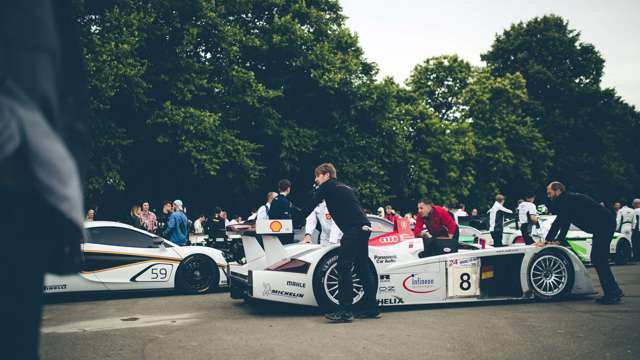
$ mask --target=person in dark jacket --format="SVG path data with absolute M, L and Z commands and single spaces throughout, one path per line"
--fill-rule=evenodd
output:
M 583 230 L 593 234 L 591 256 L 591 261 L 596 270 L 605 295 L 595 300 L 602 304 L 618 304 L 623 293 L 619 287 L 611 271 L 609 264 L 609 250 L 616 224 L 615 218 L 611 212 L 587 195 L 565 191 L 565 186 L 559 182 L 552 182 L 547 187 L 547 195 L 552 202 L 552 211 L 556 217 L 546 237 L 546 242 L 558 242 L 566 246 L 566 235 L 571 223 Z
M 272 201 L 268 211 L 269 219 L 291 219 L 292 217 L 293 206 L 288 197 L 291 191 L 291 183 L 288 179 L 283 179 L 278 182 L 279 193 Z M 283 244 L 291 244 L 294 240 L 294 234 L 283 234 L 277 236 Z
M 335 166 L 330 163 L 324 163 L 315 168 L 315 181 L 318 187 L 314 194 L 311 202 L 302 210 L 304 214 L 309 214 L 318 204 L 324 200 L 333 219 L 344 234 L 338 252 L 337 268 L 339 275 L 339 309 L 335 312 L 326 314 L 325 317 L 332 322 L 349 322 L 353 320 L 353 287 L 351 270 L 354 265 L 363 282 L 364 294 L 361 308 L 355 315 L 360 318 L 378 318 L 380 313 L 377 304 L 374 274 L 369 266 L 368 249 L 368 242 L 371 231 L 371 224 L 367 218 L 353 190 L 348 186 L 337 181 Z
M 82 183 L 82 170 L 86 161 L 87 137 L 85 123 L 87 109 L 87 87 L 75 16 L 71 1 L 0 1 L 0 196 L 8 206 L 0 207 L 0 226 L 3 230 L 2 239 L 3 250 L 0 254 L 0 319 L 0 347 L 3 359 L 37 359 L 45 272 L 63 275 L 80 272 L 82 264 L 80 244 L 85 235 L 83 225 L 84 211 Z M 38 222 L 33 224 L 33 209 L 38 209 Z M 28 253 L 27 264 L 24 257 L 15 255 Z

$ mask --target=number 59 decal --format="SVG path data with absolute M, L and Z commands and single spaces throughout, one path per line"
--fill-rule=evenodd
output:
M 170 279 L 173 268 L 173 264 L 154 264 L 146 269 L 132 280 L 138 282 L 164 282 Z

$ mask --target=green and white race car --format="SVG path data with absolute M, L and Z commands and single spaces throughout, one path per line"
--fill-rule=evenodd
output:
M 567 242 L 572 250 L 580 259 L 584 264 L 590 264 L 590 256 L 592 244 L 592 234 L 585 232 L 573 225 L 571 225 L 566 237 Z M 631 239 L 627 239 L 622 233 L 615 232 L 610 247 L 610 256 L 611 260 L 620 265 L 625 264 L 630 260 L 632 251 Z M 516 228 L 515 219 L 504 223 L 503 229 L 503 244 L 508 246 L 515 245 L 524 245 L 524 239 L 520 230 Z M 540 215 L 539 219 L 541 226 L 543 238 L 549 230 L 556 216 L 554 215 Z M 485 240 L 488 245 L 493 245 L 493 240 L 489 231 L 483 231 L 479 237 Z M 533 239 L 537 241 L 543 239 Z

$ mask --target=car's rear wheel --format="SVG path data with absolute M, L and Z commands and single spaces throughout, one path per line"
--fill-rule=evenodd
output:
M 545 249 L 536 254 L 530 263 L 528 270 L 528 283 L 536 298 L 544 300 L 554 300 L 562 297 L 572 290 L 574 279 L 574 270 L 571 261 L 567 255 L 558 249 Z
M 339 301 L 339 275 L 337 269 L 337 263 L 338 255 L 333 253 L 322 258 L 315 270 L 313 278 L 313 284 L 317 302 L 321 308 L 328 311 L 337 308 Z M 354 305 L 361 301 L 364 295 L 363 281 L 352 267 L 352 273 L 354 297 Z
M 623 238 L 619 239 L 616 247 L 616 251 L 615 255 L 614 260 L 617 265 L 625 265 L 630 261 L 631 257 L 632 250 L 631 243 L 626 239 Z
M 187 258 L 179 265 L 176 277 L 176 287 L 180 290 L 187 293 L 196 294 L 205 293 L 218 287 L 219 281 L 219 271 L 215 263 L 209 258 L 203 255 L 194 255 Z

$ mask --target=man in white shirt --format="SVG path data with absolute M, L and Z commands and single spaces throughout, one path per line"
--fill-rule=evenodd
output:
M 518 218 L 518 222 L 525 244 L 529 245 L 534 243 L 531 233 L 530 219 L 532 215 L 537 215 L 537 211 L 536 207 L 534 203 L 535 199 L 535 195 L 531 193 L 526 196 L 526 201 L 522 201 L 518 206 L 517 210 Z
M 320 236 L 319 243 L 322 245 L 335 244 L 339 244 L 340 240 L 342 237 L 342 232 L 334 222 L 327 208 L 325 201 L 322 201 L 312 212 L 306 219 L 304 243 L 312 243 L 312 234 L 319 221 L 322 230 Z
M 467 217 L 468 215 L 467 211 L 466 213 L 466 208 L 465 204 L 460 203 L 459 207 L 454 213 L 455 216 L 458 217 Z
M 257 212 L 256 219 L 257 220 L 268 220 L 269 218 L 268 213 L 271 203 L 273 200 L 278 194 L 275 192 L 269 192 L 267 195 L 266 199 L 266 203 L 259 208 Z
M 633 229 L 632 234 L 632 239 L 633 259 L 636 261 L 640 261 L 640 198 L 638 198 L 633 200 L 632 205 L 634 209 L 634 216 L 632 226 Z
M 504 195 L 498 194 L 495 199 L 495 203 L 489 211 L 490 229 L 489 228 L 493 241 L 493 247 L 499 247 L 503 246 L 502 242 L 504 217 L 507 214 L 512 214 L 513 212 L 503 206 L 505 199 Z
M 616 218 L 616 230 L 624 235 L 627 239 L 631 238 L 633 226 L 632 226 L 635 213 L 633 209 L 631 209 L 624 201 L 624 206 L 617 211 Z

